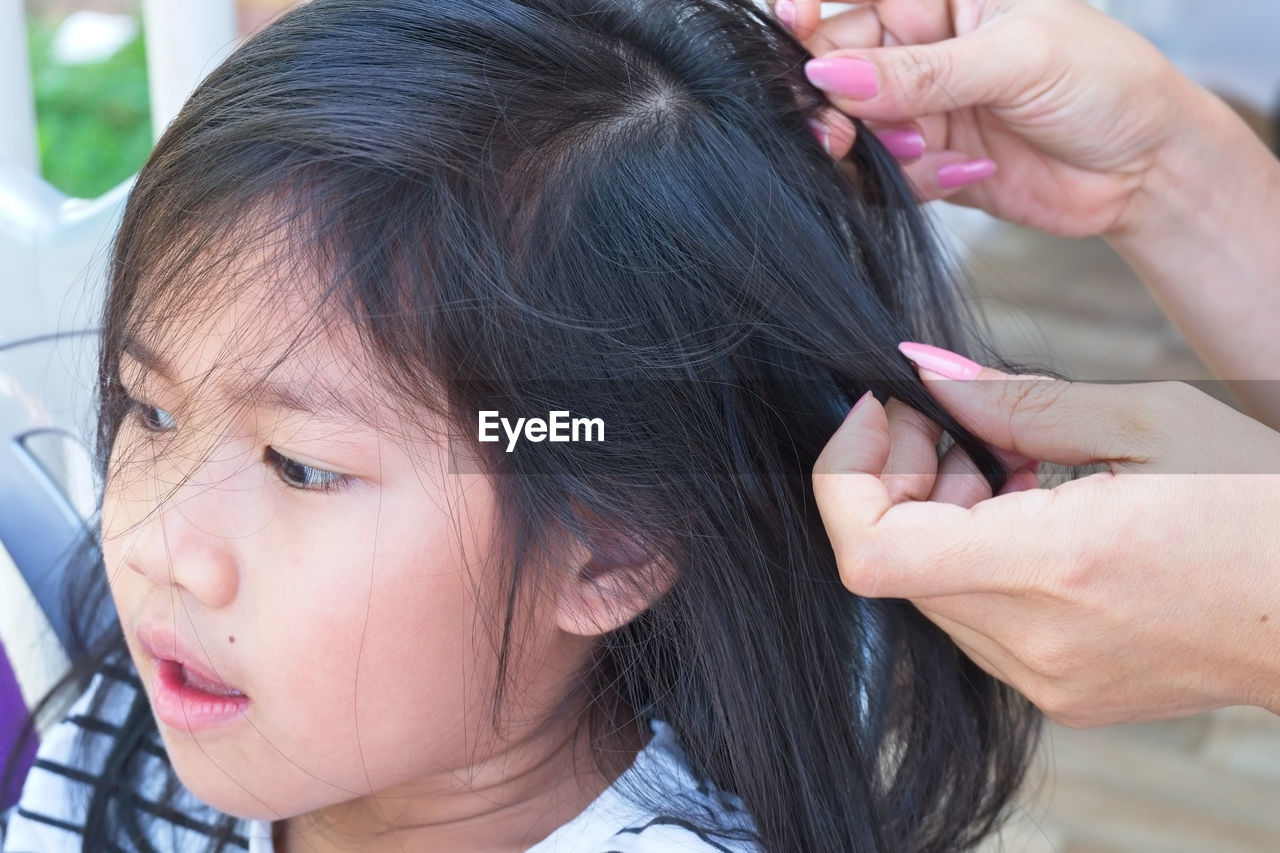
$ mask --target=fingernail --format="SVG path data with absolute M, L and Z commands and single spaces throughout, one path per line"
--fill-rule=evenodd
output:
M 794 32 L 795 28 L 796 9 L 792 0 L 777 0 L 774 7 L 775 15 L 781 24 L 789 31 Z
M 809 118 L 807 122 L 811 130 L 828 154 L 831 154 L 830 141 L 830 132 L 826 125 L 817 119 Z
M 868 390 L 859 398 L 851 409 L 850 409 L 845 418 L 846 421 L 853 417 L 872 395 L 872 391 Z
M 937 174 L 937 181 L 940 188 L 946 190 L 959 188 L 989 177 L 997 171 L 997 165 L 993 160 L 983 158 L 975 160 L 948 164 L 938 169 Z
M 960 380 L 971 380 L 976 378 L 982 370 L 982 366 L 956 353 L 926 344 L 911 342 L 903 342 L 898 345 L 899 351 L 921 369 L 931 371 L 945 378 Z
M 921 157 L 926 151 L 926 140 L 920 132 L 912 129 L 881 130 L 875 134 L 892 156 L 899 159 L 915 159 Z
M 808 79 L 814 86 L 833 93 L 861 99 L 868 99 L 876 96 L 879 91 L 878 75 L 874 66 L 866 60 L 860 58 L 842 57 L 819 57 L 805 63 L 805 72 Z

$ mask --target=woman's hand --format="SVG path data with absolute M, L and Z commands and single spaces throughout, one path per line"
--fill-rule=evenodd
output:
M 1185 384 L 1098 385 L 1005 375 L 928 346 L 904 345 L 932 395 L 989 445 L 1029 458 L 1068 464 L 1104 463 L 1109 470 L 1043 490 L 1022 472 L 995 498 L 982 478 L 954 462 L 936 460 L 936 426 L 892 400 L 887 411 L 872 396 L 864 398 L 833 437 L 814 466 L 814 491 L 847 588 L 863 596 L 909 598 L 985 670 L 1016 687 L 1053 718 L 1075 727 L 1185 715 L 1230 704 L 1256 704 L 1280 714 L 1280 435 Z
M 1208 94 L 1185 78 L 1144 38 L 1077 0 L 862 0 L 853 8 L 821 20 L 819 0 L 781 0 L 774 11 L 819 59 L 809 61 L 805 71 L 842 111 L 864 120 L 900 159 L 923 199 L 946 197 L 1010 221 L 1067 236 L 1107 234 L 1126 228 L 1133 201 L 1154 165 L 1181 134 L 1198 132 L 1197 121 L 1217 120 L 1202 107 Z M 836 126 L 830 145 L 837 157 L 845 154 L 853 135 Z

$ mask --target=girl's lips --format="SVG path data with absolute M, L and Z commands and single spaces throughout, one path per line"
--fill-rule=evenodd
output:
M 189 733 L 229 723 L 244 715 L 250 704 L 249 699 L 238 689 L 190 662 L 195 658 L 170 629 L 150 623 L 139 626 L 136 633 L 142 649 L 156 663 L 152 681 L 152 705 L 158 719 L 171 728 Z
M 199 689 L 183 665 L 173 660 L 159 659 L 156 664 L 153 686 L 153 708 L 160 721 L 174 729 L 190 733 L 229 723 L 244 715 L 250 703 L 244 694 L 220 695 Z

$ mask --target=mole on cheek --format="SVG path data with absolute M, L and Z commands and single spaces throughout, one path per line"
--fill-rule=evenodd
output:
M 229 636 L 229 643 L 234 644 L 236 640 L 234 636 L 232 635 L 233 636 Z

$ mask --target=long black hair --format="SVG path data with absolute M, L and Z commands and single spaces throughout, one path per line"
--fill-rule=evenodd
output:
M 997 488 L 1004 478 L 997 459 L 934 403 L 895 344 L 920 339 L 961 350 L 974 347 L 926 222 L 893 158 L 865 131 L 844 163 L 832 161 L 805 124 L 826 102 L 804 79 L 805 48 L 747 0 L 316 0 L 299 6 L 244 44 L 204 81 L 160 140 L 134 186 L 114 248 L 100 367 L 99 468 L 108 476 L 115 435 L 128 405 L 118 380 L 121 346 L 140 324 L 221 297 L 216 261 L 253 248 L 255 233 L 326 276 L 326 301 L 358 329 L 400 395 L 445 414 L 497 487 L 510 587 L 496 616 L 501 666 L 519 651 L 512 615 L 538 571 L 529 557 L 552 529 L 574 533 L 603 565 L 636 552 L 677 570 L 673 587 L 634 621 L 604 636 L 576 689 L 594 711 L 580 720 L 597 735 L 646 714 L 669 722 L 699 776 L 742 798 L 766 851 L 949 851 L 969 848 L 998 825 L 1026 770 L 1040 719 L 1027 702 L 978 668 L 907 601 L 861 599 L 844 590 L 809 486 L 814 459 L 863 391 L 900 399 L 942 424 Z M 121 782 L 94 792 L 87 823 L 89 838 L 125 838 L 146 850 L 133 755 L 155 744 L 155 725 L 142 698 L 109 760 Z M 525 415 L 562 409 L 601 418 L 619 438 L 594 445 L 546 443 L 517 454 L 474 441 L 477 411 L 496 408 Z M 125 650 L 117 623 L 87 645 L 64 691 Z M 76 583 L 76 611 L 107 596 L 100 565 Z

